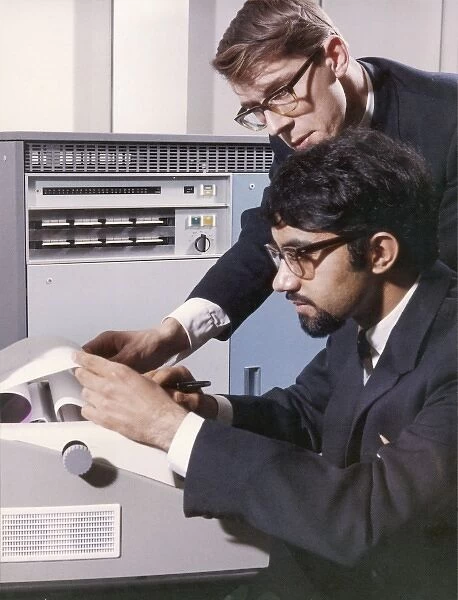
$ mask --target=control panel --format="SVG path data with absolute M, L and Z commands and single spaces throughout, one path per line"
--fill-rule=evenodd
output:
M 113 177 L 93 176 L 73 178 L 57 175 L 53 177 L 27 176 L 28 263 L 97 261 L 104 260 L 150 260 L 156 258 L 179 258 L 205 256 L 219 256 L 228 249 L 230 242 L 230 176 L 177 176 L 117 178 Z

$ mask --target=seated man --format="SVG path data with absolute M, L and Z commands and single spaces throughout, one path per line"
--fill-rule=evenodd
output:
M 167 450 L 172 468 L 184 477 L 184 511 L 187 516 L 235 517 L 288 543 L 321 596 L 333 600 L 398 598 L 448 600 L 455 597 L 456 562 L 454 528 L 456 477 L 456 313 L 454 272 L 434 258 L 437 254 L 437 215 L 427 171 L 421 157 L 378 132 L 351 131 L 290 157 L 275 176 L 264 212 L 271 225 L 274 243 L 266 248 L 278 269 L 273 286 L 295 305 L 303 329 L 315 336 L 330 334 L 326 347 L 299 375 L 295 384 L 285 389 L 275 388 L 261 397 L 231 396 L 225 398 L 173 391 L 171 384 L 190 377 L 182 366 L 157 372 L 152 381 L 123 365 L 80 352 L 76 376 L 84 388 L 83 416 L 135 440 Z

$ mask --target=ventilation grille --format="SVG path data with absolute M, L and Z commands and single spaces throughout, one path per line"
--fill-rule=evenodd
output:
M 0 562 L 18 562 L 110 558 L 118 557 L 120 553 L 120 505 L 112 504 L 108 505 L 89 505 L 81 506 L 1 508 L 0 545 Z
M 123 144 L 85 143 L 31 143 L 25 143 L 25 171 L 31 173 L 213 173 L 233 173 L 268 172 L 273 158 L 269 144 L 232 143 L 153 143 Z

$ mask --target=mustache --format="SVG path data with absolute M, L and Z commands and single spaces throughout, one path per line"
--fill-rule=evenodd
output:
M 307 296 L 303 296 L 298 294 L 287 292 L 286 295 L 286 299 L 292 302 L 307 304 L 317 308 L 316 304 L 309 298 Z

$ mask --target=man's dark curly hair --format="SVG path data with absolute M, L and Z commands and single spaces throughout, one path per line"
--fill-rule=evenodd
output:
M 388 231 L 395 236 L 400 246 L 399 265 L 404 264 L 414 266 L 421 271 L 435 261 L 438 255 L 437 232 L 438 207 L 433 190 L 431 177 L 424 160 L 409 146 L 393 140 L 379 132 L 367 129 L 353 129 L 304 151 L 291 155 L 274 176 L 262 209 L 264 215 L 272 225 L 284 224 L 307 231 L 326 231 L 341 235 L 361 234 L 366 237 L 348 244 L 353 264 L 358 268 L 364 266 L 369 237 L 377 231 Z

